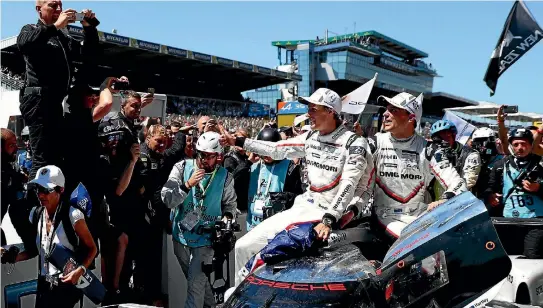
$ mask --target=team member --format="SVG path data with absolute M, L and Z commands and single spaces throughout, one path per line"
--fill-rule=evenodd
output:
M 32 166 L 32 157 L 29 136 L 29 130 L 28 126 L 25 126 L 22 131 L 21 134 L 21 139 L 22 139 L 25 146 L 25 149 L 19 152 L 17 158 L 17 163 L 19 171 L 20 171 L 27 176 L 28 176 Z
M 239 147 L 232 147 L 229 153 L 225 156 L 223 166 L 232 174 L 237 197 L 237 209 L 246 212 L 248 208 L 248 187 L 250 172 L 249 172 L 252 164 L 245 150 Z M 248 137 L 248 132 L 244 129 L 238 129 L 235 134 L 236 136 L 243 137 Z
M 429 146 L 426 140 L 421 136 L 415 134 L 415 129 L 420 121 L 422 114 L 422 102 L 418 102 L 417 98 L 405 92 L 399 94 L 392 98 L 381 96 L 377 100 L 384 100 L 388 107 L 384 113 L 383 126 L 385 133 L 379 133 L 370 141 L 376 168 L 376 184 L 374 190 L 374 206 L 373 210 L 379 224 L 378 229 L 385 230 L 384 235 L 393 242 L 399 236 L 402 229 L 425 211 L 434 207 L 445 200 L 467 190 L 465 183 L 440 149 Z M 425 206 L 425 192 L 435 175 L 445 190 L 440 200 Z
M 103 145 L 102 166 L 100 172 L 107 177 L 104 181 L 106 201 L 109 206 L 109 216 L 116 232 L 110 234 L 116 241 L 118 249 L 114 254 L 111 265 L 115 264 L 112 276 L 112 286 L 108 290 L 115 295 L 114 301 L 125 297 L 120 293 L 127 293 L 130 269 L 122 271 L 120 266 L 132 265 L 132 260 L 136 261 L 136 267 L 143 264 L 142 254 L 138 252 L 138 247 L 144 243 L 143 239 L 146 235 L 143 231 L 146 224 L 145 217 L 145 205 L 143 195 L 144 188 L 140 174 L 143 167 L 140 159 L 140 149 L 137 137 L 138 127 L 135 123 L 139 118 L 143 103 L 140 95 L 133 91 L 126 91 L 123 95 L 120 112 L 107 114 L 98 126 L 98 133 Z M 146 97 L 147 103 L 151 102 L 153 98 Z M 127 250 L 123 249 L 128 244 Z M 126 274 L 119 277 L 121 273 Z M 114 267 L 109 265 L 109 269 Z
M 161 269 L 163 245 L 163 237 L 164 231 L 171 232 L 170 223 L 170 211 L 164 204 L 161 199 L 160 193 L 163 186 L 166 182 L 169 174 L 176 162 L 184 158 L 185 146 L 185 135 L 181 133 L 176 134 L 173 146 L 168 149 L 166 147 L 169 137 L 166 133 L 165 127 L 159 124 L 150 126 L 147 132 L 145 142 L 141 146 L 141 152 L 140 157 L 143 167 L 140 174 L 145 191 L 144 194 L 144 201 L 147 205 L 145 210 L 146 230 L 147 235 L 144 239 L 147 247 L 144 251 L 137 252 L 144 255 L 143 278 L 136 284 L 142 284 L 146 297 L 151 301 L 154 306 L 163 306 L 163 295 L 161 292 Z
M 503 217 L 528 218 L 543 217 L 543 187 L 541 184 L 543 181 L 543 167 L 539 163 L 542 158 L 532 153 L 533 135 L 529 130 L 523 129 L 515 129 L 510 132 L 508 141 L 514 154 L 506 157 L 495 164 L 491 172 L 485 199 L 490 206 L 500 208 L 503 206 Z M 529 258 L 543 258 L 543 230 L 539 229 L 535 229 L 528 232 L 525 238 L 524 245 L 524 254 Z
M 242 147 L 246 150 L 264 156 L 268 156 L 275 160 L 302 158 L 306 158 L 308 173 L 309 189 L 303 194 L 297 197 L 292 208 L 277 214 L 264 221 L 236 242 L 235 252 L 236 258 L 236 272 L 239 273 L 249 259 L 266 245 L 268 237 L 276 234 L 292 223 L 308 221 L 321 221 L 314 227 L 319 239 L 327 239 L 333 226 L 341 217 L 352 200 L 359 181 L 368 182 L 373 164 L 368 145 L 365 139 L 359 137 L 345 128 L 339 115 L 342 108 L 341 98 L 332 90 L 321 88 L 309 97 L 300 98 L 301 102 L 309 105 L 309 114 L 312 131 L 291 139 L 274 142 L 270 142 L 248 139 L 239 137 L 235 138 L 229 134 L 222 127 L 223 137 L 223 142 Z M 236 286 L 240 283 L 246 273 L 242 273 L 236 277 Z M 356 207 L 352 209 L 357 212 Z
M 248 184 L 244 182 L 244 186 L 248 188 L 248 199 L 250 202 L 246 219 L 248 232 L 265 219 L 265 212 L 268 208 L 273 211 L 281 211 L 283 204 L 288 209 L 292 204 L 294 197 L 303 193 L 301 185 L 300 168 L 290 160 L 285 159 L 281 160 L 274 160 L 270 157 L 263 155 L 257 163 L 252 165 L 250 171 L 250 178 Z M 277 129 L 265 128 L 258 135 L 257 140 L 271 142 L 277 142 L 283 139 Z M 275 200 L 271 200 L 271 194 L 275 193 Z
M 76 21 L 76 11 L 69 9 L 62 12 L 62 1 L 50 0 L 40 0 L 36 2 L 35 9 L 39 16 L 38 23 L 25 25 L 17 37 L 17 45 L 24 57 L 26 68 L 25 86 L 21 91 L 20 110 L 26 124 L 29 128 L 30 144 L 33 155 L 33 165 L 29 177 L 34 177 L 37 169 L 46 165 L 62 163 L 64 145 L 61 138 L 58 138 L 58 132 L 63 130 L 63 114 L 62 101 L 67 94 L 74 71 L 74 60 L 81 55 L 83 62 L 93 56 L 98 47 L 98 34 L 96 28 L 87 22 L 95 17 L 91 10 L 82 10 L 86 18 L 80 23 L 83 25 L 84 41 L 83 45 L 78 41 L 67 35 L 66 26 Z
M 236 209 L 236 196 L 232 176 L 218 162 L 218 157 L 223 153 L 223 149 L 219 142 L 220 135 L 214 132 L 206 132 L 199 137 L 196 146 L 197 158 L 184 160 L 176 163 L 168 179 L 161 192 L 163 203 L 170 208 L 175 208 L 172 233 L 173 237 L 174 251 L 188 282 L 187 298 L 185 304 L 186 308 L 214 306 L 214 299 L 209 282 L 203 270 L 202 265 L 212 263 L 214 252 L 211 246 L 211 232 L 204 230 L 204 227 L 212 227 L 217 219 L 235 219 Z
M 24 197 L 25 193 L 24 184 L 26 180 L 24 175 L 14 169 L 13 164 L 16 158 L 17 148 L 17 140 L 14 132 L 5 128 L 1 128 L 1 146 L 0 150 L 1 156 L 1 218 L 3 219 L 8 210 L 10 218 L 17 232 L 27 247 L 34 244 L 34 237 L 30 231 L 28 220 L 30 209 Z M 2 230 L 2 243 L 4 246 L 6 239 Z
M 462 146 L 459 142 L 456 141 L 457 130 L 455 125 L 451 121 L 445 120 L 440 120 L 431 125 L 431 132 L 432 146 L 441 148 L 440 149 L 450 162 L 456 169 L 460 176 L 465 180 L 468 191 L 475 185 L 477 181 L 481 167 L 481 159 L 479 153 L 476 151 L 472 151 L 466 147 Z M 439 181 L 434 178 L 433 192 L 434 194 L 434 200 L 438 200 L 443 195 L 444 190 Z
M 16 258 L 16 262 L 24 261 L 39 255 L 39 270 L 36 303 L 35 307 L 44 308 L 52 307 L 71 308 L 79 301 L 82 295 L 81 291 L 74 286 L 85 272 L 94 259 L 97 252 L 97 248 L 85 221 L 84 214 L 79 210 L 62 201 L 65 181 L 62 171 L 57 166 L 46 166 L 39 169 L 34 180 L 28 185 L 35 185 L 39 200 L 43 209 L 34 208 L 30 215 L 30 221 L 37 222 L 36 226 L 38 235 L 36 239 L 37 249 L 31 249 L 21 252 Z M 73 252 L 80 251 L 86 252 L 79 261 L 82 265 L 64 276 L 61 269 L 57 268 L 48 261 L 46 257 L 53 249 L 53 244 L 60 244 Z M 78 242 L 81 247 L 74 247 L 70 242 L 66 233 L 68 228 L 72 228 L 78 238 Z M 41 213 L 40 217 L 33 216 Z M 64 225 L 69 222 L 71 226 Z
M 494 164 L 504 157 L 499 153 L 498 142 L 501 140 L 497 138 L 496 133 L 491 128 L 483 127 L 475 130 L 472 135 L 471 140 L 471 147 L 466 147 L 462 153 L 461 160 L 472 152 L 476 152 L 479 153 L 481 165 L 479 175 L 476 184 L 471 188 L 474 195 L 479 198 L 483 198 L 483 194 L 488 184 L 490 174 Z M 491 216 L 495 209 L 489 209 Z M 501 213 L 495 213 L 500 215 L 501 217 Z

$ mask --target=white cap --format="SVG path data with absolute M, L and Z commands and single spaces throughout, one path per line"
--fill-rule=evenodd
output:
M 196 145 L 196 150 L 203 152 L 210 153 L 219 153 L 219 154 L 223 153 L 223 148 L 220 144 L 219 139 L 220 139 L 220 135 L 218 133 L 214 132 L 206 132 L 199 136 Z
M 321 105 L 333 109 L 336 113 L 340 114 L 342 109 L 342 101 L 339 95 L 335 92 L 329 89 L 325 88 L 320 88 L 314 92 L 310 97 L 299 97 L 298 100 L 300 103 L 305 104 L 314 103 L 312 104 Z
M 403 109 L 416 116 L 417 123 L 420 124 L 421 119 L 422 115 L 422 100 L 419 102 L 416 97 L 406 92 L 403 92 L 398 94 L 392 98 L 387 97 L 382 95 L 378 97 L 378 101 L 383 98 L 387 103 L 399 108 Z
M 65 178 L 61 170 L 56 166 L 52 165 L 48 165 L 40 168 L 37 172 L 35 179 L 28 183 L 34 183 L 48 189 L 53 189 L 58 186 L 63 188 L 65 184 Z

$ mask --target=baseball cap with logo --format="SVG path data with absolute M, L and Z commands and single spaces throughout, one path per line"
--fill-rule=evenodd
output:
M 305 104 L 314 103 L 312 104 L 321 105 L 333 109 L 336 113 L 340 114 L 342 109 L 342 101 L 340 96 L 335 92 L 329 89 L 325 88 L 320 88 L 314 92 L 310 97 L 299 97 L 298 100 L 300 103 Z
M 422 115 L 422 100 L 419 102 L 416 97 L 406 92 L 402 92 L 391 98 L 382 95 L 378 97 L 378 101 L 385 100 L 387 103 L 399 108 L 403 109 L 416 116 L 417 123 L 420 123 Z
M 47 165 L 49 166 L 42 167 L 37 171 L 35 179 L 29 182 L 30 183 L 37 184 L 45 188 L 49 189 L 53 189 L 58 186 L 63 188 L 65 184 L 65 178 L 61 170 L 57 166 L 51 165 Z

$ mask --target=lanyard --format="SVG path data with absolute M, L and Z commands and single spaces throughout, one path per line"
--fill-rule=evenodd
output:
M 212 182 L 213 181 L 218 169 L 216 168 L 213 172 L 205 188 L 205 190 L 203 186 L 202 181 L 199 182 L 198 185 L 199 188 L 202 193 L 201 195 L 200 205 L 202 205 L 204 201 L 207 191 L 209 188 Z M 193 195 L 197 200 L 196 195 L 196 188 L 194 188 L 195 190 L 193 193 Z
M 52 244 L 56 230 L 60 224 L 56 224 L 56 217 L 59 210 L 62 204 L 59 204 L 56 209 L 53 218 L 51 227 L 50 232 L 47 232 L 47 228 L 43 229 L 44 225 L 45 216 L 47 210 L 45 208 L 42 214 L 40 230 L 40 248 L 43 244 L 43 234 L 45 230 L 46 236 L 46 241 L 48 241 L 47 251 L 43 246 L 45 254 L 44 259 L 44 264 L 46 275 L 48 275 L 49 267 L 49 263 L 48 259 L 50 254 L 52 250 Z
M 272 168 L 269 175 L 265 191 L 263 193 L 261 192 L 262 188 L 262 185 L 260 184 L 262 179 L 261 178 L 262 173 L 263 172 L 259 172 L 258 185 L 259 188 L 258 195 L 263 196 L 267 196 L 268 194 L 271 183 L 271 181 L 273 174 L 274 169 L 276 165 L 275 163 L 272 167 Z M 265 165 L 261 163 L 261 167 L 260 165 L 261 171 L 262 171 L 262 168 L 265 168 Z

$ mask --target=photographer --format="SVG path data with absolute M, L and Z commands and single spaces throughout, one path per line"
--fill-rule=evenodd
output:
M 258 162 L 252 165 L 249 172 L 249 177 L 248 181 L 241 184 L 248 188 L 248 211 L 246 219 L 247 227 L 248 232 L 265 219 L 278 212 L 289 209 L 294 202 L 295 197 L 303 193 L 300 172 L 300 167 L 292 161 L 287 159 L 279 160 L 275 160 L 268 156 L 260 156 Z M 264 128 L 258 135 L 257 140 L 269 142 L 277 142 L 282 140 L 280 133 L 276 129 L 270 128 Z
M 84 62 L 96 53 L 99 40 L 96 28 L 91 25 L 97 22 L 94 13 L 87 9 L 82 11 L 85 18 L 81 21 L 84 33 L 84 40 L 82 44 L 67 34 L 66 26 L 76 21 L 76 11 L 71 9 L 62 11 L 62 2 L 51 0 L 38 0 L 35 7 L 40 19 L 36 24 L 29 24 L 24 26 L 17 38 L 17 45 L 24 57 L 27 71 L 25 85 L 20 94 L 20 109 L 25 123 L 29 128 L 30 144 L 33 155 L 33 164 L 30 177 L 34 176 L 37 169 L 46 165 L 61 165 L 64 154 L 63 150 L 65 146 L 57 134 L 63 127 L 63 116 L 62 101 L 67 94 L 74 71 L 73 61 L 81 55 Z
M 543 181 L 543 167 L 539 163 L 541 158 L 531 153 L 532 151 L 533 135 L 529 130 L 523 129 L 515 129 L 510 132 L 508 140 L 514 154 L 506 157 L 495 164 L 491 172 L 488 187 L 486 191 L 486 200 L 491 207 L 503 207 L 503 216 L 510 218 L 530 218 L 543 217 L 543 187 L 541 184 Z M 543 230 L 534 229 L 529 232 L 525 238 L 524 251 L 525 256 L 529 258 L 543 258 L 543 251 L 540 250 L 543 245 Z
M 204 231 L 205 227 L 212 227 L 217 219 L 235 219 L 236 207 L 236 196 L 232 176 L 218 162 L 218 157 L 223 153 L 223 149 L 219 142 L 220 135 L 213 132 L 206 132 L 199 137 L 196 146 L 197 158 L 184 160 L 176 164 L 170 174 L 168 179 L 161 192 L 162 201 L 170 208 L 175 208 L 175 214 L 173 222 L 173 239 L 174 251 L 188 282 L 187 298 L 185 308 L 200 308 L 206 306 L 214 306 L 214 299 L 209 282 L 203 270 L 203 264 L 210 264 L 214 255 L 212 244 L 212 234 Z

